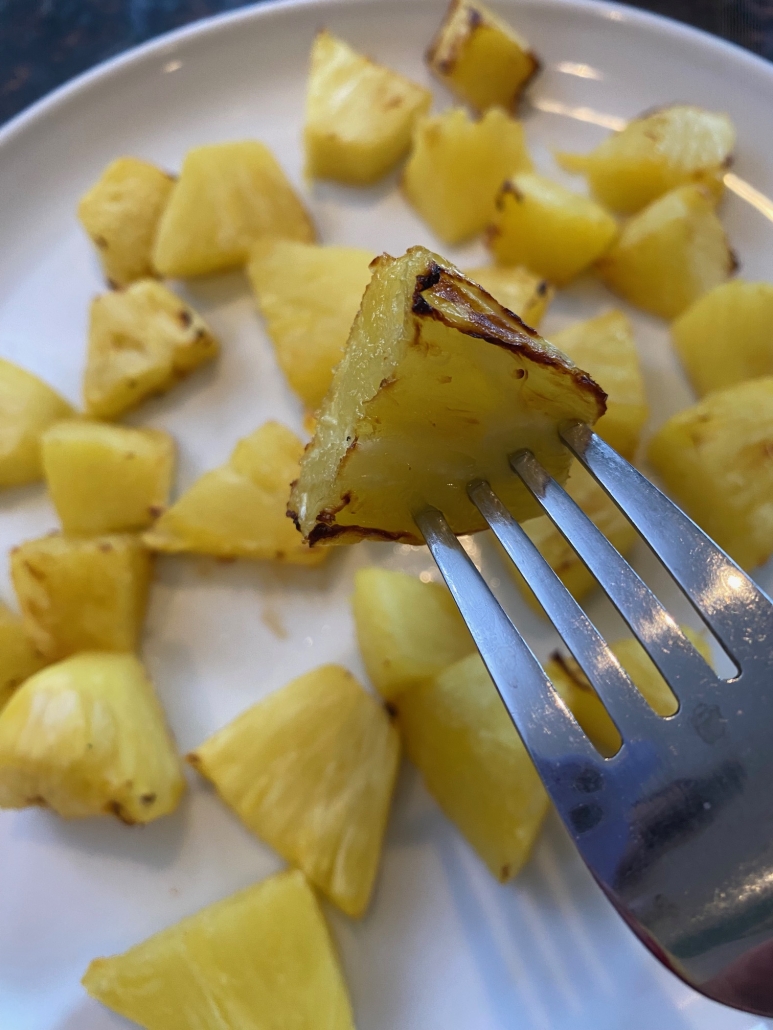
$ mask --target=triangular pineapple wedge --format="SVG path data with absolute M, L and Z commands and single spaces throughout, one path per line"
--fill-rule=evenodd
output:
M 40 438 L 45 429 L 57 420 L 71 417 L 75 414 L 69 404 L 50 387 L 33 374 L 7 360 L 0 358 L 0 488 L 25 484 L 42 478 L 43 474 L 41 455 Z
M 140 662 L 131 654 L 84 652 L 51 666 L 32 676 L 16 691 L 0 714 L 0 808 L 17 808 L 41 804 L 70 819 L 112 813 L 126 823 L 147 823 L 175 809 L 185 786 L 181 765 L 165 722 L 164 713 Z
M 339 666 L 327 665 L 301 676 L 239 716 L 188 756 L 190 762 L 214 784 L 221 796 L 249 828 L 297 866 L 348 915 L 360 916 L 367 907 L 376 873 L 399 760 L 399 737 L 382 705 L 363 690 L 349 672 Z
M 37 649 L 27 633 L 22 619 L 0 602 L 0 711 L 18 686 L 46 664 L 46 660 Z
M 561 423 L 574 420 L 592 425 L 605 411 L 603 390 L 584 372 L 452 265 L 423 248 L 414 247 L 398 260 L 385 255 L 377 259 L 344 355 L 319 414 L 315 435 L 302 458 L 300 474 L 291 494 L 290 509 L 304 536 L 312 542 L 350 543 L 365 538 L 422 543 L 412 513 L 429 503 L 442 510 L 458 535 L 484 529 L 485 521 L 466 496 L 465 484 L 478 477 L 486 479 L 519 520 L 538 514 L 536 503 L 508 465 L 508 454 L 529 448 L 551 474 L 564 482 L 571 459 L 557 432 Z
M 82 981 L 89 994 L 116 1012 L 151 1030 L 354 1030 L 346 988 L 324 917 L 311 889 L 300 871 L 287 871 L 245 889 L 202 910 L 119 955 L 93 960 Z

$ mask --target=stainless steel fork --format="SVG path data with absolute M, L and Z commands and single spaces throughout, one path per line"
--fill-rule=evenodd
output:
M 675 693 L 680 709 L 669 718 L 656 715 L 630 680 L 592 623 L 485 481 L 470 483 L 468 494 L 538 598 L 545 611 L 599 695 L 624 741 L 617 755 L 604 758 L 593 747 L 437 509 L 425 509 L 415 520 L 470 630 L 503 701 L 561 817 L 594 878 L 634 932 L 667 967 L 709 998 L 761 1015 L 773 1015 L 773 603 L 678 507 L 587 427 L 578 423 L 561 431 L 563 441 L 623 511 L 678 583 L 739 671 L 730 681 L 719 678 L 685 637 L 670 614 L 589 519 L 528 451 L 511 456 L 510 464 L 601 585 Z

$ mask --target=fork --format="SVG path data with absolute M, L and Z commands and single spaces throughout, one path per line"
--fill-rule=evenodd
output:
M 664 965 L 708 998 L 762 1016 L 773 1016 L 773 604 L 748 576 L 669 499 L 583 423 L 562 428 L 561 440 L 607 492 L 658 556 L 738 670 L 730 681 L 718 677 L 639 576 L 529 451 L 512 455 L 510 465 L 593 574 L 676 695 L 680 707 L 671 717 L 658 716 L 637 690 L 593 624 L 486 482 L 477 480 L 467 486 L 468 495 L 527 582 L 606 707 L 623 740 L 617 754 L 603 758 L 582 731 L 537 660 L 436 508 L 420 510 L 414 518 L 459 608 L 511 718 L 579 852 L 600 887 L 629 926 Z

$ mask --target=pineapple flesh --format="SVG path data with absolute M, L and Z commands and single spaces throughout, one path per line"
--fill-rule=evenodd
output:
M 37 649 L 28 635 L 21 619 L 0 602 L 0 712 L 16 689 L 29 677 L 44 667 L 46 661 Z
M 174 278 L 201 275 L 225 270 L 246 264 L 252 245 L 262 237 L 276 236 L 313 243 L 316 234 L 310 217 L 269 149 L 257 140 L 207 145 L 189 151 L 184 160 L 179 179 L 174 186 L 159 224 L 154 246 L 153 263 L 161 275 Z
M 324 916 L 312 889 L 298 870 L 282 872 L 211 905 L 119 955 L 93 960 L 81 981 L 89 994 L 117 1013 L 150 1030 L 355 1030 L 347 991 Z
M 504 882 L 516 875 L 528 857 L 549 806 L 546 791 L 477 652 L 453 664 L 434 679 L 401 694 L 396 702 L 400 727 L 407 754 L 418 767 L 429 790 L 448 817 L 452 819 L 498 880 Z
M 504 21 L 477 0 L 452 0 L 441 26 L 427 53 L 427 62 L 437 77 L 464 101 L 481 112 L 495 105 L 509 110 L 515 107 L 524 88 L 539 70 L 541 64 L 527 42 Z
M 523 267 L 515 266 L 510 267 L 493 265 L 478 267 L 468 270 L 465 274 L 495 298 L 501 305 L 517 315 L 527 325 L 533 328 L 538 328 L 555 293 L 554 288 L 543 278 Z
M 750 569 L 765 562 L 773 551 L 773 376 L 744 382 L 709 394 L 696 404 L 672 416 L 649 443 L 648 458 L 679 505 L 743 568 Z
M 352 247 L 321 246 L 284 240 L 272 240 L 255 246 L 248 267 L 248 274 L 280 366 L 291 386 L 310 410 L 315 410 L 321 402 L 331 382 L 334 369 L 341 359 L 355 315 L 371 275 L 369 265 L 374 256 L 371 252 Z
M 475 645 L 450 593 L 444 585 L 424 582 L 408 574 L 376 567 L 362 568 L 356 573 L 352 606 L 359 649 L 370 680 L 385 700 L 391 701 L 403 691 L 437 675 L 447 666 L 475 650 Z
M 402 188 L 406 198 L 439 238 L 450 244 L 459 243 L 483 231 L 494 216 L 497 192 L 505 179 L 516 172 L 530 170 L 532 166 L 526 147 L 522 124 L 499 109 L 491 109 L 479 120 L 473 120 L 463 108 L 453 108 L 441 114 L 420 119 L 414 132 L 412 150 L 403 173 Z
M 395 72 L 372 61 L 326 30 L 321 30 L 316 36 L 312 49 L 304 131 L 307 174 L 315 178 L 333 179 L 352 185 L 366 185 L 377 181 L 397 163 L 409 149 L 412 131 L 417 118 L 428 111 L 432 100 L 430 92 Z
M 271 845 L 347 914 L 358 918 L 368 905 L 377 870 L 399 762 L 399 736 L 383 706 L 369 694 L 341 666 L 327 665 L 302 675 L 251 708 L 203 743 L 188 759 L 197 770 L 214 784 L 219 794 L 251 831 Z
M 21 485 L 41 479 L 43 474 L 40 446 L 40 435 L 54 422 L 74 415 L 73 409 L 62 397 L 33 374 L 0 357 L 0 488 Z
M 84 652 L 51 666 L 32 676 L 17 690 L 0 714 L 0 808 L 22 808 L 33 805 L 46 806 L 67 819 L 112 814 L 128 824 L 148 823 L 175 810 L 185 787 L 180 761 L 166 725 L 163 710 L 140 662 L 133 655 Z
M 139 280 L 124 290 L 107 293 L 96 298 L 91 304 L 87 362 L 83 385 L 85 406 L 88 414 L 97 418 L 113 419 L 134 407 L 147 397 L 168 391 L 182 378 L 201 364 L 214 358 L 219 353 L 219 345 L 202 318 L 188 305 L 164 286 L 153 280 Z
M 199 553 L 225 558 L 273 559 L 294 564 L 315 565 L 325 558 L 323 552 L 310 550 L 286 514 L 290 485 L 297 476 L 303 445 L 296 435 L 279 423 L 269 422 L 238 443 L 226 464 L 203 475 L 159 518 L 143 538 L 150 550 L 174 553 Z
M 138 279 L 151 277 L 156 274 L 151 257 L 156 230 L 174 184 L 174 178 L 151 164 L 132 157 L 122 157 L 109 164 L 100 178 L 81 199 L 78 208 L 78 217 L 98 251 L 106 277 L 112 287 L 123 287 Z
M 48 490 L 66 534 L 90 535 L 144 529 L 164 510 L 167 503 L 174 469 L 175 450 L 172 436 L 160 430 L 130 428 L 82 420 L 57 422 L 43 434 L 42 456 Z
M 131 651 L 136 648 L 143 623 L 151 575 L 151 561 L 146 547 L 133 535 L 108 535 L 90 538 L 71 538 L 56 534 L 22 543 L 11 552 L 11 575 L 26 629 L 35 646 L 49 660 L 58 660 L 81 650 Z
M 377 260 L 344 355 L 319 414 L 315 434 L 302 459 L 300 473 L 290 496 L 290 509 L 306 540 L 346 543 L 365 538 L 422 543 L 412 516 L 417 509 L 431 504 L 443 511 L 455 534 L 484 530 L 486 523 L 466 496 L 465 485 L 475 478 L 485 478 L 519 520 L 539 513 L 534 501 L 510 469 L 507 456 L 526 447 L 563 483 L 571 460 L 556 431 L 561 422 L 574 419 L 592 425 L 604 412 L 604 394 L 594 381 L 455 268 L 419 246 L 398 260 L 385 255 Z

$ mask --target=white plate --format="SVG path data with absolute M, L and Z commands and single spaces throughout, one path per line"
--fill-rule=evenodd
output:
M 443 249 L 404 204 L 392 180 L 369 191 L 302 184 L 300 139 L 307 58 L 313 34 L 322 24 L 396 69 L 430 85 L 421 54 L 439 20 L 446 0 L 355 2 L 314 0 L 247 10 L 193 26 L 107 64 L 45 100 L 0 132 L 0 353 L 34 371 L 77 402 L 83 365 L 88 300 L 103 286 L 94 255 L 75 219 L 75 202 L 112 157 L 133 153 L 175 170 L 189 146 L 254 136 L 268 143 L 307 197 L 323 240 L 400 253 L 417 242 Z M 357 924 L 329 909 L 361 1030 L 476 1030 L 589 1028 L 747 1030 L 763 1023 L 707 1002 L 676 981 L 640 945 L 604 901 L 555 820 L 550 821 L 527 868 L 513 885 L 499 887 L 437 809 L 412 770 L 405 768 L 399 785 L 375 898 L 367 917 Z M 141 830 L 105 818 L 67 824 L 44 812 L 0 813 L 0 1026 L 4 1030 L 105 1030 L 127 1025 L 84 995 L 78 981 L 91 957 L 115 952 L 280 867 L 277 857 L 248 833 L 194 776 L 180 812 Z M 142 650 L 184 752 L 257 699 L 314 665 L 337 660 L 361 674 L 348 603 L 354 569 L 371 562 L 436 575 L 424 549 L 362 544 L 339 552 L 320 571 L 183 558 L 160 561 Z M 773 196 L 773 67 L 718 40 L 626 8 L 579 2 L 537 1 L 502 5 L 544 59 L 545 68 L 532 93 L 539 110 L 526 119 L 529 142 L 541 168 L 561 178 L 549 155 L 552 147 L 587 149 L 604 135 L 603 124 L 673 100 L 691 101 L 730 112 L 739 130 L 737 174 Z M 223 339 L 223 358 L 164 398 L 144 405 L 130 421 L 172 430 L 180 445 L 178 490 L 226 457 L 236 440 L 273 416 L 301 430 L 301 407 L 282 381 L 241 274 L 193 282 L 185 290 Z M 659 321 L 634 312 L 655 424 L 691 399 Z M 730 196 L 724 216 L 747 278 L 770 277 L 773 227 L 753 206 Z M 57 522 L 41 486 L 0 493 L 0 550 L 54 528 Z M 614 302 L 600 287 L 584 282 L 561 294 L 543 326 L 549 332 Z M 472 547 L 498 579 L 507 603 L 542 658 L 557 643 L 553 634 L 522 603 L 478 539 Z M 676 611 L 686 608 L 642 549 L 637 563 Z M 599 599 L 589 606 L 605 633 L 620 633 L 616 619 Z M 472 264 L 485 256 L 477 246 L 447 255 Z M 3 569 L 0 593 L 9 602 L 13 594 Z M 439 107 L 450 101 L 432 82 Z

